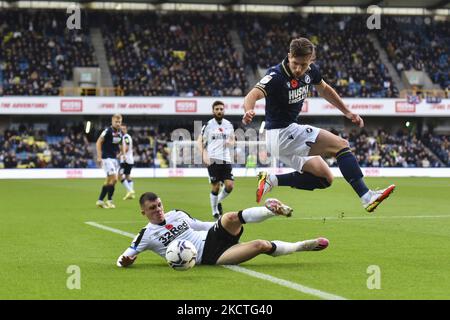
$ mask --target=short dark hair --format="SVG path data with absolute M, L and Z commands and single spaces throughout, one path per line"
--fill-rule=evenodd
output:
M 297 38 L 292 40 L 290 44 L 290 52 L 293 57 L 305 57 L 311 55 L 315 58 L 315 46 L 309 39 L 300 37 L 302 38 Z
M 217 100 L 215 101 L 214 101 L 212 105 L 212 109 L 214 110 L 214 107 L 218 105 L 225 105 L 224 102 Z
M 159 198 L 155 193 L 151 192 L 146 192 L 140 196 L 139 202 L 141 207 L 143 206 L 146 201 L 155 201 Z

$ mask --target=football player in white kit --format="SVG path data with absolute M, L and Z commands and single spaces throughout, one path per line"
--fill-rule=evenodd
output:
M 124 200 L 131 199 L 135 199 L 134 183 L 131 177 L 131 171 L 134 164 L 133 149 L 133 141 L 131 137 L 128 133 L 127 126 L 122 123 L 121 128 L 123 134 L 122 145 L 123 154 L 121 156 L 121 161 L 120 166 L 119 175 L 121 182 L 127 190 L 127 193 L 123 199 Z
M 223 214 L 221 202 L 230 194 L 234 187 L 234 179 L 231 164 L 232 162 L 230 150 L 235 143 L 234 129 L 232 124 L 228 120 L 224 119 L 224 103 L 221 101 L 215 101 L 212 105 L 212 109 L 214 118 L 208 121 L 207 125 L 203 126 L 202 131 L 197 141 L 198 147 L 202 155 L 202 159 L 208 167 L 209 178 L 211 185 L 210 201 L 213 216 L 216 220 Z M 221 183 L 225 184 L 220 192 Z
M 329 243 L 328 239 L 320 238 L 296 242 L 257 240 L 239 243 L 240 238 L 244 230 L 243 223 L 257 223 L 276 216 L 283 216 L 290 217 L 293 210 L 276 199 L 267 199 L 264 207 L 255 207 L 242 210 L 238 212 L 227 212 L 215 222 L 204 222 L 197 220 L 184 211 L 175 209 L 165 213 L 161 199 L 155 193 L 147 192 L 140 196 L 141 212 L 149 221 L 132 242 L 130 247 L 125 250 L 119 257 L 116 263 L 117 267 L 127 267 L 134 263 L 138 254 L 146 250 L 150 250 L 165 258 L 166 249 L 173 240 L 188 240 L 194 244 L 198 253 L 195 264 L 218 265 L 226 265 L 242 263 L 264 253 L 275 257 L 303 251 L 317 251 L 325 249 Z

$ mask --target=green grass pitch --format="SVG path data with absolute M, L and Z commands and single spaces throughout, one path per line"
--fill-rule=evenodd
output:
M 115 261 L 132 240 L 128 237 L 96 228 L 85 223 L 90 221 L 135 234 L 147 223 L 140 213 L 137 200 L 122 201 L 125 191 L 122 185 L 117 185 L 114 199 L 117 206 L 115 210 L 97 209 L 95 203 L 102 183 L 101 179 L 83 180 L 0 180 L 0 228 L 2 253 L 0 257 L 0 299 L 269 299 L 321 299 L 315 296 L 218 266 L 197 266 L 186 272 L 178 272 L 169 268 L 163 259 L 151 252 L 142 253 L 130 269 L 116 268 Z M 246 225 L 242 241 L 257 239 L 294 241 L 325 235 L 331 242 L 326 251 L 299 253 L 277 258 L 263 255 L 242 265 L 244 268 L 349 299 L 450 299 L 450 179 L 438 178 L 367 178 L 369 187 L 384 187 L 391 183 L 397 183 L 397 190 L 371 215 L 363 210 L 357 197 L 343 179 L 336 179 L 331 188 L 312 192 L 283 188 L 276 189 L 269 195 L 278 198 L 294 208 L 293 218 L 277 217 L 258 224 Z M 210 220 L 209 185 L 206 178 L 171 178 L 167 179 L 135 179 L 135 187 L 138 195 L 145 191 L 153 191 L 160 195 L 167 211 L 173 208 L 183 209 L 200 220 Z M 236 178 L 234 191 L 223 203 L 225 212 L 255 206 L 255 191 L 256 179 Z M 81 273 L 81 289 L 68 290 L 66 283 L 71 274 L 66 272 L 70 265 L 79 266 Z M 378 266 L 380 271 L 380 289 L 369 289 L 367 284 L 373 274 L 369 266 Z

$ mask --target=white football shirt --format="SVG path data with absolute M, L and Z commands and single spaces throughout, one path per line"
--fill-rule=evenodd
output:
M 131 165 L 134 164 L 133 149 L 133 142 L 131 137 L 129 134 L 125 134 L 123 137 L 122 144 L 123 142 L 123 147 L 125 150 L 125 146 L 128 146 L 128 150 L 124 156 L 123 155 L 121 161 Z
M 174 240 L 187 240 L 193 243 L 197 250 L 198 254 L 196 259 L 196 263 L 201 263 L 205 241 L 208 231 L 214 224 L 214 222 L 203 222 L 195 219 L 185 212 L 178 210 L 172 210 L 165 214 L 165 224 L 163 225 L 148 223 L 135 238 L 130 247 L 121 255 L 130 256 L 134 256 L 146 250 L 153 251 L 165 259 L 166 250 L 169 244 Z M 118 261 L 116 265 L 120 266 Z M 120 260 L 122 256 L 117 260 Z
M 215 159 L 230 163 L 232 162 L 230 149 L 232 148 L 226 146 L 226 142 L 231 138 L 234 133 L 234 128 L 230 121 L 223 119 L 220 124 L 213 117 L 202 129 L 202 134 L 204 143 L 206 142 L 207 149 L 208 155 L 210 159 Z

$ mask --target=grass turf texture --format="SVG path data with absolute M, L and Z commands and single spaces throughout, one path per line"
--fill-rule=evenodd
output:
M 122 269 L 115 266 L 116 259 L 133 239 L 86 225 L 85 221 L 92 221 L 135 234 L 147 223 L 139 211 L 137 199 L 124 201 L 125 188 L 117 184 L 114 200 L 117 206 L 115 210 L 98 209 L 94 206 L 103 180 L 87 180 L 0 180 L 1 216 L 0 228 L 2 252 L 0 256 L 0 299 L 286 299 L 319 299 L 313 296 L 229 270 L 219 266 L 197 266 L 186 272 L 178 272 L 169 268 L 163 259 L 151 252 L 142 253 L 131 269 Z M 294 208 L 293 218 L 276 217 L 259 224 L 246 225 L 242 241 L 257 239 L 294 241 L 322 236 L 330 238 L 330 247 L 324 251 L 299 253 L 277 258 L 263 255 L 241 265 L 246 268 L 350 299 L 450 299 L 450 279 L 448 269 L 450 258 L 450 179 L 433 178 L 368 178 L 367 182 L 370 187 L 384 187 L 393 182 L 398 185 L 394 194 L 371 215 L 364 211 L 353 191 L 342 179 L 336 179 L 332 188 L 311 192 L 282 188 L 274 189 L 269 196 L 277 197 Z M 199 220 L 211 220 L 208 179 L 194 178 L 174 178 L 170 179 L 135 179 L 137 198 L 143 191 L 154 191 L 162 198 L 166 211 L 175 208 L 184 209 Z M 237 178 L 234 191 L 223 203 L 225 212 L 256 206 L 255 193 L 256 179 Z M 68 290 L 65 283 L 70 275 L 65 272 L 71 264 L 81 268 L 81 290 Z M 379 266 L 381 271 L 381 289 L 368 290 L 367 285 L 367 268 L 372 265 Z

